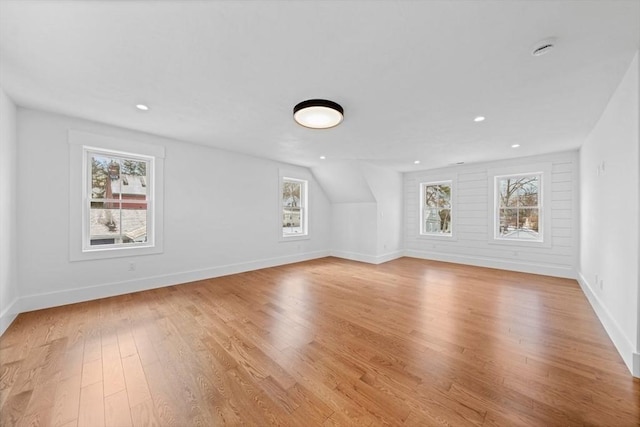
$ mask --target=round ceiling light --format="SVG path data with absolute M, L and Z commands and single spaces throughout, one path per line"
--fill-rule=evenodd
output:
M 312 99 L 301 102 L 294 107 L 293 112 L 294 120 L 302 126 L 314 129 L 325 129 L 335 127 L 343 121 L 344 115 L 344 110 L 340 105 L 332 101 L 320 99 Z

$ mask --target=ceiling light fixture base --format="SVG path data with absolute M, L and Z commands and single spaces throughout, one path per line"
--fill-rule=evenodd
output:
M 344 110 L 340 105 L 332 101 L 323 99 L 311 99 L 298 103 L 293 110 L 293 116 L 295 121 L 302 126 L 313 129 L 326 129 L 334 127 L 341 123 L 344 118 Z

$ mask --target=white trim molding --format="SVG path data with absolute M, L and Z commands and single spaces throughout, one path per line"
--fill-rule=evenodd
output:
M 512 271 L 572 279 L 576 279 L 576 273 L 572 268 L 520 261 L 502 260 L 485 257 L 462 255 L 457 255 L 432 251 L 406 250 L 405 256 L 414 258 L 461 264 Z
M 75 288 L 53 292 L 22 296 L 18 302 L 21 312 L 25 312 L 98 299 L 181 284 L 272 267 L 321 258 L 329 256 L 329 251 L 316 251 L 234 264 L 225 265 L 202 269 L 141 278 L 137 279 L 102 284 L 90 287 Z
M 0 315 L 0 336 L 4 333 L 20 313 L 20 299 L 16 298 L 6 307 Z
M 583 275 L 579 271 L 577 280 L 581 288 L 617 350 L 629 370 L 633 376 L 640 378 L 640 354 L 636 353 L 634 348 L 630 340 L 624 333 L 615 319 L 606 308 Z
M 372 255 L 353 252 L 345 251 L 340 251 L 332 250 L 330 252 L 330 256 L 355 261 L 371 264 L 380 264 L 400 258 L 404 255 L 403 251 L 397 251 L 384 254 L 380 255 Z

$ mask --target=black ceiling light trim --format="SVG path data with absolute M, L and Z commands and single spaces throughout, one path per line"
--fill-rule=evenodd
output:
M 344 111 L 341 105 L 332 101 L 324 99 L 311 99 L 300 102 L 293 109 L 294 120 L 302 126 L 314 129 L 325 129 L 334 127 L 341 123 L 344 117 Z

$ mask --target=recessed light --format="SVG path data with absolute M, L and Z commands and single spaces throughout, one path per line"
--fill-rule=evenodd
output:
M 512 148 L 516 148 L 520 147 L 520 144 L 515 144 L 511 145 Z
M 330 100 L 318 99 L 312 99 L 301 102 L 294 107 L 293 112 L 294 120 L 302 126 L 314 129 L 326 129 L 334 127 L 341 123 L 344 117 L 344 110 L 340 105 Z
M 136 104 L 136 108 L 142 111 L 148 111 L 149 109 L 149 107 L 147 105 L 143 104 Z
M 485 120 L 485 117 L 483 116 L 478 116 L 474 118 L 474 122 L 481 122 Z
M 462 165 L 466 162 L 462 161 L 459 161 L 461 162 L 457 162 L 454 164 L 458 165 Z
M 414 164 L 418 165 L 416 164 L 420 164 L 420 160 L 416 160 L 415 159 Z
M 325 155 L 321 156 L 320 157 L 321 160 L 325 160 L 327 158 L 324 156 Z

